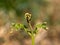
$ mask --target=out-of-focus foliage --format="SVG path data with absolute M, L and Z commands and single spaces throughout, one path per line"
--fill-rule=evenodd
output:
M 7 14 L 8 13 L 9 13 L 10 10 L 12 10 L 16 13 L 14 14 L 18 16 L 17 18 L 16 16 L 17 20 L 23 19 L 24 24 L 25 23 L 24 18 L 22 18 L 24 15 L 24 13 L 28 12 L 32 14 L 33 18 L 32 19 L 33 24 L 35 20 L 38 20 L 35 18 L 38 18 L 40 11 L 39 9 L 41 9 L 41 7 L 47 7 L 48 6 L 48 2 L 45 0 L 0 0 L 0 8 L 5 9 Z
M 25 12 L 23 11 L 30 11 L 28 12 L 35 10 L 36 11 L 38 7 L 30 7 L 34 4 L 32 3 L 35 3 L 42 6 L 45 5 L 46 7 L 47 3 L 45 0 L 0 0 L 0 8 L 3 8 L 7 10 L 14 9 L 18 15 L 22 15 L 21 14 Z M 31 6 L 31 4 L 32 4 L 32 5 Z M 34 9 L 33 10 L 33 8 L 34 8 Z
M 0 0 L 0 8 L 4 8 L 4 9 L 8 10 L 12 9 L 15 10 L 17 14 L 22 14 L 22 11 L 26 8 L 28 7 L 28 0 Z
M 46 37 L 45 40 L 42 41 L 42 44 L 41 43 L 41 41 L 39 45 L 41 44 L 41 45 L 45 45 L 43 44 L 48 43 L 47 45 L 51 44 L 52 45 L 60 45 L 59 41 L 60 43 L 60 37 L 59 39 L 60 35 L 59 37 L 60 33 L 60 24 L 59 26 L 60 22 L 60 0 L 0 0 L 0 37 L 4 36 L 2 37 L 4 37 L 3 41 L 1 40 L 0 39 L 0 43 L 4 43 L 4 38 L 6 41 L 7 39 L 9 42 L 9 38 L 8 40 L 9 36 L 11 36 L 11 40 L 16 40 L 14 39 L 19 40 L 19 44 L 21 41 L 21 45 L 30 45 L 28 44 L 24 44 L 30 41 L 26 40 L 28 41 L 24 41 L 30 36 L 26 36 L 28 35 L 22 31 L 21 30 L 21 34 L 20 31 L 14 32 L 14 34 L 6 34 L 10 29 L 11 28 L 8 29 L 9 26 L 6 26 L 11 24 L 9 23 L 16 22 L 14 23 L 18 22 L 17 23 L 23 22 L 23 25 L 24 23 L 27 27 L 28 26 L 25 21 L 26 21 L 24 17 L 24 15 L 26 12 L 31 13 L 33 18 L 32 18 L 31 22 L 32 20 L 32 25 L 34 29 L 34 24 L 36 23 L 45 22 L 45 21 L 49 24 L 46 24 L 50 27 L 49 28 L 47 35 L 47 39 Z M 4 45 L 9 45 L 7 43 Z M 38 37 L 40 37 L 40 32 L 39 35 Z M 46 27 L 44 26 L 43 26 L 44 28 Z M 44 35 L 45 37 L 45 34 Z M 37 44 L 38 45 L 38 42 Z

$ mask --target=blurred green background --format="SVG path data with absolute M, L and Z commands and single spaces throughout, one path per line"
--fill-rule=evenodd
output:
M 40 31 L 44 33 L 42 33 L 39 32 L 36 37 L 39 37 L 37 39 L 41 39 L 41 40 L 38 41 L 36 40 L 37 41 L 36 44 L 37 45 L 60 45 L 59 41 L 60 43 L 60 0 L 0 0 L 0 45 L 31 45 L 31 38 L 27 35 L 29 34 L 27 34 L 23 31 L 13 32 L 15 33 L 9 34 L 10 28 L 10 24 L 14 22 L 17 23 L 22 23 L 28 26 L 24 17 L 24 14 L 27 13 L 31 13 L 32 15 L 32 26 L 34 27 L 35 24 L 42 22 L 45 22 L 43 21 L 47 22 L 47 25 L 49 29 L 48 29 L 46 33 L 44 32 L 46 31 Z M 40 35 L 42 34 L 42 37 Z M 42 39 L 40 38 L 44 38 Z M 47 36 L 44 36 L 45 35 Z

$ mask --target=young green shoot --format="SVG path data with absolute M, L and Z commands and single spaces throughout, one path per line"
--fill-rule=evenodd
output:
M 26 25 L 18 23 L 12 23 L 12 27 L 16 29 L 16 31 L 23 29 L 24 29 L 25 32 L 29 35 L 30 35 L 30 36 L 32 40 L 32 45 L 35 45 L 35 41 L 34 43 L 35 39 L 35 35 L 37 34 L 38 30 L 38 28 L 42 28 L 46 30 L 48 29 L 46 25 L 47 23 L 48 22 L 44 22 L 40 24 L 36 24 L 34 28 L 32 27 L 31 23 L 31 19 L 32 15 L 28 13 L 25 13 L 25 17 L 26 21 L 29 26 L 30 29 L 29 29 L 25 27 Z M 11 30 L 11 34 L 13 31 L 14 30 Z

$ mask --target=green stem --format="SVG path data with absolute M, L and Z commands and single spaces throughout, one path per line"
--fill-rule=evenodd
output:
M 32 39 L 32 45 L 36 45 L 34 43 L 35 39 L 33 33 L 31 37 Z
M 33 29 L 31 23 L 30 22 L 28 23 L 32 31 Z
M 31 36 L 32 41 L 32 45 L 36 45 L 34 44 L 35 42 L 34 43 L 35 39 L 32 26 L 30 22 L 27 24 L 29 24 L 31 31 L 32 32 L 30 36 Z

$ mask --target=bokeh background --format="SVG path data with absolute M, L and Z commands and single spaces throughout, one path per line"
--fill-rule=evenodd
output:
M 10 24 L 14 22 L 17 23 L 22 23 L 26 25 L 27 26 L 28 26 L 24 17 L 24 14 L 27 13 L 27 12 L 32 14 L 32 26 L 34 27 L 35 24 L 42 22 L 45 22 L 43 21 L 47 22 L 47 25 L 49 29 L 47 31 L 43 29 L 39 29 L 38 33 L 35 38 L 35 45 L 60 45 L 60 0 L 0 0 L 0 45 L 31 45 L 31 39 L 28 34 L 27 34 L 23 31 L 17 31 L 13 33 L 9 33 L 11 29 L 10 26 Z

